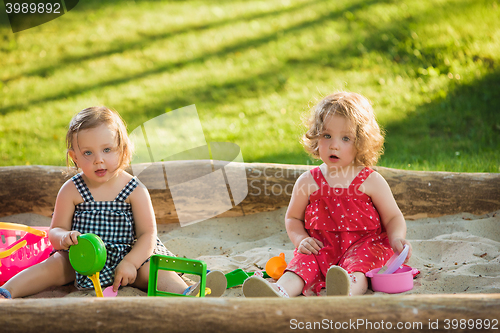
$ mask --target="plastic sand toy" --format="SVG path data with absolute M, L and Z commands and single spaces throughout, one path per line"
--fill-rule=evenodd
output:
M 99 279 L 99 272 L 103 269 L 106 262 L 107 256 L 106 248 L 102 240 L 97 235 L 88 233 L 78 236 L 78 244 L 71 246 L 69 250 L 69 260 L 74 269 L 80 274 L 88 276 L 93 282 L 97 297 L 104 297 L 103 294 Z
M 265 271 L 259 272 L 263 278 L 272 278 L 277 280 L 283 275 L 285 270 L 287 266 L 284 253 L 280 253 L 280 255 L 273 257 L 269 259 L 265 266 Z M 233 271 L 225 274 L 227 281 L 227 289 L 237 286 L 242 285 L 245 280 L 251 276 L 252 276 L 258 272 L 246 272 L 242 269 L 237 269 Z
M 207 266 L 205 262 L 198 260 L 160 255 L 152 255 L 150 259 L 150 271 L 148 285 L 148 296 L 166 296 L 205 297 L 206 284 Z M 200 290 L 199 295 L 194 296 L 192 295 L 184 295 L 157 290 L 158 276 L 158 271 L 160 270 L 173 271 L 188 274 L 200 275 Z
M 265 269 L 268 275 L 274 279 L 277 280 L 283 275 L 285 270 L 287 266 L 284 253 L 280 253 L 280 255 L 275 257 L 270 258 L 268 262 L 266 264 Z
M 400 267 L 404 262 L 408 254 L 409 250 L 409 246 L 405 245 L 403 249 L 399 255 L 398 254 L 394 254 L 387 262 L 378 272 L 377 274 L 391 274 L 393 273 L 400 268 Z
M 377 274 L 380 268 L 373 269 L 365 274 L 367 277 L 371 278 L 371 285 L 373 290 L 375 291 L 387 293 L 400 293 L 411 290 L 413 287 L 413 279 L 419 272 L 419 270 L 405 265 L 397 269 L 394 273 L 390 274 Z
M 242 285 L 245 280 L 249 277 L 254 275 L 257 272 L 246 272 L 242 269 L 237 269 L 235 270 L 230 272 L 226 274 L 225 274 L 227 282 L 227 289 L 237 286 Z M 269 278 L 270 276 L 264 271 L 262 271 L 263 277 L 265 278 Z
M 368 271 L 365 275 L 371 279 L 371 284 L 374 291 L 389 293 L 400 293 L 413 289 L 413 277 L 419 273 L 419 271 L 403 264 L 409 252 L 409 246 L 406 244 L 400 254 L 394 254 L 382 268 L 378 268 Z
M 53 249 L 48 238 L 49 227 L 31 227 L 21 224 L 0 222 L 0 286 L 2 285 L 19 272 L 48 258 Z

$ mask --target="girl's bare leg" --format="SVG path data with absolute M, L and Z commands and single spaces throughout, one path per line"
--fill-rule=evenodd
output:
M 276 283 L 271 283 L 260 276 L 252 276 L 245 280 L 242 287 L 243 293 L 246 297 L 294 297 L 300 295 L 304 287 L 305 283 L 301 277 L 290 271 L 286 271 L 283 275 Z
M 75 272 L 70 263 L 67 252 L 57 252 L 44 261 L 28 268 L 22 271 L 5 283 L 2 287 L 8 290 L 11 294 L 13 298 L 22 297 L 35 294 L 53 286 L 61 286 L 69 283 L 75 280 Z
M 351 282 L 351 295 L 353 296 L 358 295 L 362 295 L 366 293 L 368 286 L 368 281 L 364 273 L 360 272 L 355 272 L 351 274 L 353 274 L 355 278 L 355 282 Z
M 287 271 L 282 276 L 276 283 L 285 289 L 290 297 L 294 297 L 300 295 L 305 285 L 305 283 L 303 279 L 299 276 L 293 272 Z M 273 287 L 275 287 L 274 284 Z
M 158 270 L 158 290 L 169 292 L 173 293 L 182 294 L 188 286 L 180 276 L 176 272 L 172 271 Z M 148 290 L 149 272 L 150 263 L 146 262 L 143 266 L 139 268 L 137 275 L 136 281 L 131 285 L 142 290 Z
M 344 296 L 351 295 L 349 296 L 361 295 L 365 294 L 367 290 L 368 285 L 368 281 L 364 273 L 360 272 L 354 272 L 350 274 L 343 268 L 339 266 L 331 266 L 328 271 L 325 278 L 326 286 L 326 292 L 328 296 Z

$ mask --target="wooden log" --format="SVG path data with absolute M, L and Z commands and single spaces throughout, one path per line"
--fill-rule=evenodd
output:
M 500 209 L 500 174 L 408 171 L 378 167 L 374 168 L 388 181 L 399 207 L 407 218 L 418 215 L 432 217 L 467 212 L 475 214 L 483 214 Z M 34 213 L 48 216 L 52 214 L 56 196 L 61 185 L 69 178 L 64 167 L 44 166 L 0 167 L 0 217 L 22 213 Z M 248 194 L 243 201 L 229 210 L 219 215 L 221 217 L 238 216 L 275 210 L 288 205 L 293 186 L 299 175 L 313 168 L 312 166 L 248 163 L 243 165 L 236 163 L 230 164 L 214 161 L 213 170 L 224 169 L 227 176 L 243 168 L 247 178 L 236 185 L 247 185 Z M 168 185 L 173 182 L 179 184 L 200 176 L 201 161 L 185 161 L 183 162 L 167 162 L 156 164 L 155 168 L 147 168 L 139 175 L 139 179 L 147 185 L 150 192 L 158 223 L 169 223 L 179 221 Z M 208 184 L 198 182 L 199 192 L 215 195 Z M 183 200 L 190 203 L 195 209 L 198 203 L 187 195 Z M 167 178 L 165 170 L 167 167 L 169 171 Z
M 48 216 L 52 214 L 57 194 L 61 186 L 68 177 L 65 173 L 67 169 L 62 167 L 48 166 L 16 166 L 14 167 L 0 167 L 0 217 L 16 214 L 25 213 L 33 213 Z
M 377 167 L 375 169 L 386 179 L 390 186 L 398 205 L 406 218 L 417 215 L 425 215 L 431 217 L 467 212 L 479 215 L 500 209 L 500 174 L 478 173 L 427 172 L 419 171 L 405 171 L 387 168 Z
M 500 328 L 499 319 L 500 294 L 462 294 L 458 295 L 417 295 L 383 296 L 331 297 L 301 297 L 290 299 L 261 298 L 257 299 L 233 298 L 207 298 L 203 299 L 174 297 L 137 297 L 26 299 L 0 302 L 0 325 L 3 333 L 18 332 L 83 332 L 132 332 L 218 332 L 281 332 L 297 330 L 313 331 L 323 329 L 331 331 L 342 329 L 347 332 L 395 331 L 422 332 L 441 332 L 486 331 Z

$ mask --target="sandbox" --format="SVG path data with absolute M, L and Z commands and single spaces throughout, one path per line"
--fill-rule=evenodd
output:
M 239 288 L 228 289 L 222 298 L 191 299 L 172 297 L 146 297 L 143 291 L 128 287 L 121 289 L 116 299 L 98 299 L 93 292 L 78 291 L 70 286 L 51 289 L 26 298 L 0 302 L 0 326 L 3 332 L 115 331 L 132 332 L 157 330 L 181 332 L 276 332 L 305 329 L 342 329 L 348 331 L 388 331 L 399 328 L 420 331 L 469 330 L 490 322 L 490 328 L 499 327 L 500 311 L 500 175 L 404 171 L 378 167 L 377 171 L 386 178 L 407 221 L 409 238 L 413 246 L 413 256 L 409 264 L 422 272 L 414 281 L 414 288 L 402 294 L 389 295 L 371 292 L 359 297 L 300 297 L 293 299 L 244 299 Z M 245 164 L 249 193 L 239 205 L 215 218 L 180 228 L 170 193 L 165 190 L 150 190 L 157 220 L 159 238 L 178 256 L 204 260 L 210 269 L 220 269 L 226 273 L 238 268 L 251 271 L 262 269 L 269 258 L 284 251 L 287 262 L 291 259 L 293 247 L 286 234 L 284 216 L 294 182 L 299 175 L 313 167 L 269 164 Z M 46 166 L 0 167 L 0 221 L 24 223 L 30 225 L 49 225 L 57 191 L 68 176 L 63 173 L 67 168 Z M 188 179 L 195 162 L 179 163 L 179 173 Z M 145 171 L 140 178 L 152 182 L 165 180 Z

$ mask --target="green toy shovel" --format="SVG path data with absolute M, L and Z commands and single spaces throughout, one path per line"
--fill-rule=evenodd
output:
M 78 244 L 71 246 L 69 250 L 69 260 L 75 271 L 83 275 L 89 276 L 93 283 L 97 297 L 104 297 L 103 294 L 99 279 L 99 273 L 104 267 L 107 257 L 106 248 L 101 238 L 94 234 L 89 233 L 78 236 Z

